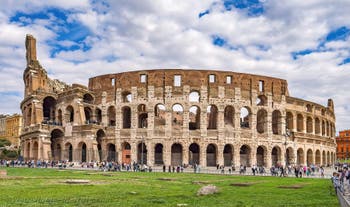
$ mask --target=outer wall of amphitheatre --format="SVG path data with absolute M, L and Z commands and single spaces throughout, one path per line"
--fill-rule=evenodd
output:
M 90 78 L 88 87 L 77 84 L 69 85 L 57 80 L 51 80 L 36 58 L 35 38 L 28 34 L 26 38 L 27 66 L 23 76 L 25 84 L 25 97 L 21 104 L 24 123 L 24 128 L 21 137 L 21 150 L 26 160 L 65 160 L 75 162 L 104 161 L 115 161 L 121 163 L 142 162 L 150 166 L 165 165 L 198 164 L 202 166 L 210 166 L 221 165 L 238 167 L 242 165 L 249 166 L 255 165 L 269 167 L 273 165 L 312 165 L 328 165 L 334 163 L 336 150 L 335 137 L 335 121 L 333 100 L 329 99 L 327 106 L 289 96 L 287 81 L 281 79 L 263 76 L 222 71 L 169 69 L 147 70 L 110 74 Z

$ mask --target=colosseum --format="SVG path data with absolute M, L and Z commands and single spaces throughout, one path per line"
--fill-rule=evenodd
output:
M 198 164 L 204 167 L 209 166 L 221 165 L 238 167 L 242 165 L 249 166 L 255 165 L 268 167 L 279 164 L 297 165 L 326 165 L 334 163 L 336 147 L 335 140 L 335 118 L 333 101 L 329 98 L 327 106 L 290 96 L 286 80 L 264 76 L 216 70 L 193 70 L 171 69 L 144 70 L 102 75 L 89 79 L 88 87 L 78 84 L 68 85 L 58 80 L 50 79 L 36 58 L 36 39 L 28 34 L 25 41 L 27 65 L 23 75 L 25 86 L 24 99 L 21 103 L 24 125 L 21 137 L 21 149 L 24 160 L 65 160 L 78 163 L 103 160 L 124 163 L 139 162 L 150 166 L 165 165 Z

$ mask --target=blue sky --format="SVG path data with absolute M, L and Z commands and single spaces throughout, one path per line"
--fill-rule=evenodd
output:
M 53 0 L 41 1 L 24 1 L 20 3 L 10 0 L 1 0 L 0 17 L 0 77 L 3 81 L 0 86 L 0 99 L 5 100 L 0 108 L 0 113 L 11 113 L 20 112 L 19 105 L 23 97 L 23 83 L 22 76 L 25 65 L 24 39 L 26 34 L 33 34 L 37 39 L 38 58 L 43 67 L 47 70 L 51 78 L 63 80 L 69 84 L 76 83 L 87 84 L 88 78 L 96 75 L 133 70 L 157 68 L 183 68 L 218 69 L 258 74 L 287 79 L 291 95 L 326 105 L 328 97 L 335 101 L 338 130 L 350 128 L 350 109 L 348 105 L 350 95 L 347 91 L 350 85 L 348 81 L 350 70 L 350 5 L 349 1 L 331 2 L 327 0 L 315 0 L 305 1 L 293 0 L 285 2 L 274 0 L 171 0 L 167 1 L 157 0 L 119 0 L 111 1 L 83 0 L 59 1 Z

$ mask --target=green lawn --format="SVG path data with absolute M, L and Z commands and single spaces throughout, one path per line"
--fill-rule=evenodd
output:
M 182 206 L 180 204 L 188 204 L 183 206 L 198 206 L 202 207 L 209 206 L 268 206 L 328 206 L 338 206 L 337 198 L 332 191 L 330 179 L 285 178 L 275 177 L 262 177 L 200 174 L 157 173 L 109 172 L 68 170 L 46 169 L 11 168 L 1 168 L 7 170 L 8 176 L 0 179 L 0 206 L 107 206 Z M 219 187 L 220 193 L 206 196 L 196 196 L 198 189 L 207 184 L 212 184 Z M 84 179 L 91 180 L 90 184 L 65 184 L 66 179 Z M 241 185 L 248 183 L 248 186 L 232 186 L 232 184 Z M 289 187 L 295 187 L 295 189 L 285 188 L 279 188 L 280 186 Z

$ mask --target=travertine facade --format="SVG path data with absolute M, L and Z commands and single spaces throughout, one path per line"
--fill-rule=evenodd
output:
M 6 133 L 5 138 L 10 141 L 12 145 L 17 146 L 19 146 L 20 142 L 20 136 L 22 128 L 22 115 L 18 114 L 12 114 L 14 115 L 7 116 L 6 119 Z
M 93 160 L 110 160 L 128 163 L 133 161 L 146 163 L 150 165 L 160 165 L 199 164 L 203 166 L 213 166 L 219 164 L 239 166 L 244 165 L 249 166 L 255 164 L 268 167 L 278 164 L 315 164 L 322 165 L 334 163 L 335 157 L 335 121 L 333 101 L 329 99 L 327 108 L 319 104 L 292 97 L 290 97 L 286 80 L 262 76 L 222 71 L 204 70 L 148 70 L 102 75 L 90 79 L 88 87 L 76 84 L 70 86 L 58 81 L 52 81 L 36 59 L 35 39 L 31 36 L 26 37 L 27 56 L 27 68 L 24 73 L 25 89 L 25 97 L 21 105 L 24 118 L 24 129 L 21 138 L 22 153 L 25 159 L 50 159 L 83 162 Z

